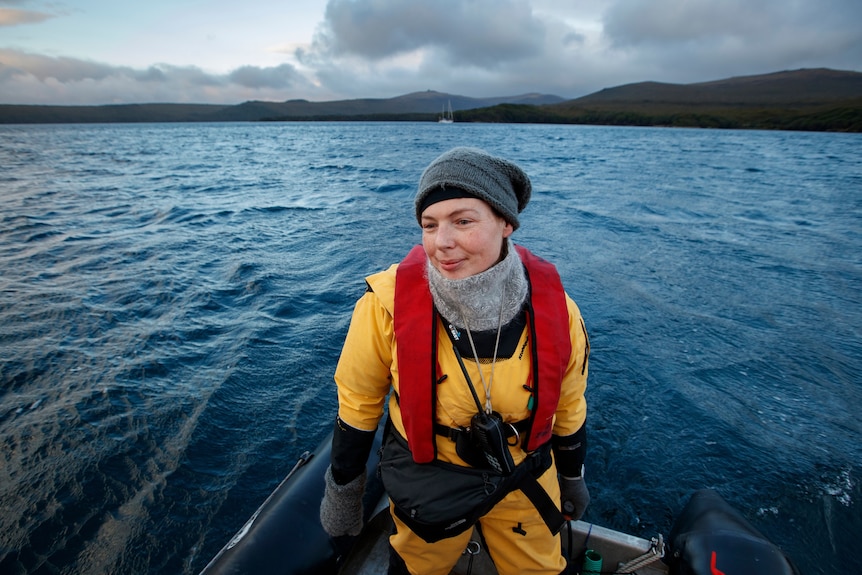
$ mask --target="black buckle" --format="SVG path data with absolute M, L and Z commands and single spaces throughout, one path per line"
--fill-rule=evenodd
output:
M 456 442 L 459 436 L 468 433 L 468 428 L 453 428 L 440 424 L 435 424 L 435 434 L 448 438 L 451 442 Z

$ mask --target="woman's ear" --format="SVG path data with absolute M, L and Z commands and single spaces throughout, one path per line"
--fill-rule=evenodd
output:
M 503 236 L 504 240 L 510 236 L 514 232 L 514 228 L 510 222 L 506 221 L 505 226 L 503 232 Z

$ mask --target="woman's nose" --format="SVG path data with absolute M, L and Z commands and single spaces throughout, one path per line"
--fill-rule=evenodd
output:
M 451 226 L 443 224 L 438 226 L 437 232 L 435 235 L 435 242 L 438 248 L 443 248 L 452 247 L 454 240 L 454 235 Z

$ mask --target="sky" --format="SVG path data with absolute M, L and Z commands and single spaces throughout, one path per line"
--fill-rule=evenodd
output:
M 691 83 L 804 68 L 825 68 L 862 71 L 862 0 L 201 0 L 150 0 L 132 3 L 115 0 L 0 0 L 0 104 L 92 105 L 157 102 L 235 104 L 250 100 L 282 101 L 292 99 L 320 101 L 360 98 L 387 98 L 427 89 L 475 98 L 540 93 L 574 99 L 608 87 L 643 81 Z

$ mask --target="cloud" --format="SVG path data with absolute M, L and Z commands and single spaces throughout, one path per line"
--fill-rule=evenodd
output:
M 743 0 L 618 0 L 567 5 L 562 8 L 549 0 L 443 0 L 433 3 L 418 3 L 412 0 L 329 0 L 324 18 L 309 48 L 296 51 L 296 59 L 333 93 L 381 97 L 428 89 L 478 96 L 512 94 L 537 91 L 574 98 L 605 87 L 647 80 L 688 83 L 795 68 L 824 66 L 857 69 L 862 59 L 862 43 L 858 23 L 862 18 L 862 3 L 857 0 L 766 0 L 755 2 Z
M 771 13 L 763 10 L 760 4 L 736 0 L 725 0 L 721 3 L 711 2 L 668 0 L 655 0 L 648 2 L 641 0 L 615 3 L 607 12 L 604 19 L 604 29 L 607 36 L 615 45 L 620 47 L 652 44 L 665 45 L 691 41 L 702 41 L 719 37 L 747 37 L 764 33 L 766 29 L 764 20 L 772 19 Z
M 27 75 L 32 76 L 39 81 L 50 79 L 63 83 L 70 83 L 85 80 L 100 80 L 117 73 L 120 69 L 103 64 L 64 57 L 50 57 L 13 50 L 6 50 L 0 49 L 0 74 L 5 78 L 12 78 Z
M 310 46 L 296 51 L 295 57 L 305 69 L 312 70 L 319 83 L 335 93 L 358 93 L 371 97 L 383 97 L 432 88 L 438 90 L 477 96 L 500 95 L 537 91 L 571 92 L 571 82 L 586 42 L 584 34 L 565 23 L 534 9 L 528 0 L 440 0 L 434 3 L 418 3 L 412 0 L 329 0 L 325 15 Z
M 40 23 L 54 17 L 53 15 L 40 12 L 16 9 L 0 8 L 0 27 L 9 26 L 15 26 L 25 24 L 33 24 Z
M 304 84 L 304 79 L 298 72 L 294 66 L 287 64 L 283 64 L 278 66 L 265 68 L 253 66 L 243 66 L 228 74 L 227 78 L 232 82 L 248 88 L 259 89 L 265 88 L 278 89 L 290 88 L 300 84 Z
M 627 0 L 614 2 L 604 14 L 604 30 L 616 45 L 675 44 L 681 42 L 707 42 L 719 38 L 737 38 L 745 43 L 756 44 L 760 40 L 800 33 L 805 37 L 815 35 L 828 45 L 831 35 L 850 33 L 858 38 L 859 20 L 862 15 L 862 4 L 855 0 L 821 0 L 814 2 L 779 0 L 762 0 L 758 2 L 747 0 L 725 0 L 718 2 L 711 0 Z
M 4 103 L 33 104 L 94 104 L 148 102 L 207 103 L 237 103 L 252 99 L 285 100 L 285 89 L 313 89 L 312 85 L 291 66 L 286 64 L 269 68 L 245 66 L 226 74 L 213 74 L 193 66 L 154 65 L 144 69 L 110 65 L 66 57 L 53 57 L 0 48 L 0 84 L 3 88 Z
M 525 0 L 438 0 L 432 3 L 420 3 L 410 0 L 330 0 L 327 6 L 324 23 L 315 40 L 315 48 L 324 54 L 338 56 L 350 55 L 373 61 L 378 61 L 429 48 L 438 56 L 444 57 L 448 63 L 463 66 L 493 67 L 503 62 L 528 58 L 539 53 L 545 33 L 544 23 L 534 17 L 530 3 Z
M 862 60 L 862 35 L 858 24 L 862 19 L 862 4 L 857 0 L 821 0 L 814 2 L 779 0 L 764 0 L 757 2 L 741 0 L 626 0 L 610 4 L 603 17 L 603 29 L 610 48 L 626 56 L 632 66 L 640 65 L 651 78 L 661 72 L 666 78 L 678 80 L 717 79 L 726 75 L 737 75 L 803 67 L 830 66 L 856 70 Z
M 278 47 L 279 57 L 272 59 L 273 49 L 253 66 L 238 59 L 232 70 L 213 73 L 197 66 L 157 63 L 137 68 L 63 56 L 46 56 L 14 46 L 0 47 L 0 92 L 5 103 L 100 103 L 168 101 L 230 104 L 252 99 L 277 101 L 295 98 L 314 100 L 392 96 L 429 89 L 469 96 L 503 96 L 539 91 L 572 99 L 606 87 L 648 80 L 687 83 L 806 67 L 825 67 L 858 70 L 862 59 L 862 1 L 853 0 L 596 0 L 564 3 L 556 0 L 438 0 L 434 3 L 411 0 L 318 0 L 327 4 L 313 36 L 268 36 L 242 57 L 255 58 L 266 45 Z M 211 45 L 196 44 L 190 35 L 176 51 L 222 63 Z M 24 7 L 27 0 L 0 0 L 0 5 Z M 165 59 L 173 57 L 165 37 Z

